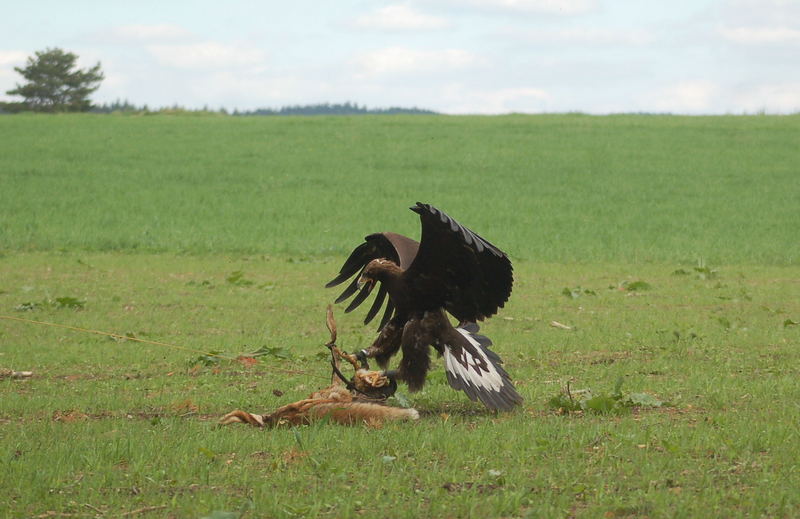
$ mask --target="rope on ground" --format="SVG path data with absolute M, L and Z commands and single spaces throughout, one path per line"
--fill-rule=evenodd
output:
M 66 329 L 78 332 L 88 333 L 106 336 L 122 340 L 126 340 L 160 346 L 194 353 L 198 353 L 204 356 L 215 357 L 224 360 L 236 361 L 237 358 L 221 354 L 159 341 L 139 338 L 134 336 L 124 335 L 99 330 L 91 329 L 51 322 L 41 321 L 6 315 L 0 315 L 0 319 L 9 320 L 33 324 Z M 305 374 L 305 371 L 285 369 L 269 366 L 264 366 L 270 370 L 291 374 Z

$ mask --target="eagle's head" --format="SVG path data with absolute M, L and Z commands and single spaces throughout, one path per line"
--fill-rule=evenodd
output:
M 402 271 L 398 265 L 392 261 L 384 258 L 379 258 L 371 261 L 366 265 L 358 279 L 357 284 L 359 289 L 369 284 L 370 288 L 378 281 L 384 282 L 390 276 L 394 276 L 399 275 Z

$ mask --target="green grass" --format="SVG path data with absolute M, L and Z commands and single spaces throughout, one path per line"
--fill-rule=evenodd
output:
M 800 515 L 798 452 L 800 413 L 800 278 L 796 173 L 798 117 L 665 117 L 623 116 L 271 118 L 70 116 L 0 116 L 0 314 L 124 334 L 183 347 L 157 346 L 0 318 L 0 367 L 34 371 L 31 380 L 0 379 L 0 517 L 197 517 L 363 517 L 795 517 Z M 423 416 L 419 423 L 345 427 L 322 423 L 296 429 L 216 428 L 216 419 L 235 408 L 264 413 L 327 385 L 325 307 L 339 292 L 322 288 L 364 234 L 385 228 L 417 236 L 419 220 L 405 208 L 417 200 L 434 203 L 511 253 L 515 266 L 515 289 L 507 307 L 483 326 L 527 402 L 518 412 L 494 416 L 448 387 L 439 362 L 423 392 L 407 396 Z M 566 387 L 609 394 L 620 379 L 624 392 L 649 394 L 668 404 L 607 414 L 560 414 L 547 404 Z M 375 330 L 362 326 L 363 311 L 345 315 L 339 306 L 340 345 L 352 351 L 371 342 Z M 265 356 L 252 368 L 227 359 L 207 366 L 198 357 L 213 350 L 232 357 L 264 346 L 279 348 L 290 357 Z
M 800 257 L 800 233 L 797 218 L 800 116 L 688 117 L 623 115 L 604 117 L 569 115 L 486 117 L 402 116 L 392 117 L 269 118 L 53 115 L 0 117 L 0 250 L 142 250 L 146 251 L 280 253 L 300 255 L 345 254 L 358 236 L 384 228 L 417 235 L 417 218 L 405 209 L 417 200 L 435 204 L 507 249 L 516 259 L 551 262 L 695 262 L 699 257 L 715 263 L 797 264 Z
M 418 424 L 392 424 L 380 429 L 318 424 L 293 431 L 214 426 L 216 418 L 235 408 L 264 413 L 328 384 L 327 362 L 318 357 L 327 338 L 323 309 L 334 294 L 320 287 L 338 266 L 339 257 L 299 263 L 283 256 L 20 253 L 1 258 L 0 306 L 5 314 L 164 341 L 197 350 L 185 351 L 13 321 L 2 321 L 0 365 L 36 373 L 29 381 L 0 380 L 0 486 L 8 497 L 5 517 L 34 516 L 48 512 L 115 515 L 158 505 L 147 517 L 200 517 L 215 510 L 236 511 L 252 506 L 244 517 L 475 516 L 793 517 L 800 513 L 797 443 L 800 402 L 800 326 L 783 326 L 786 320 L 800 321 L 798 267 L 724 267 L 709 280 L 696 273 L 676 275 L 672 266 L 565 266 L 519 262 L 515 294 L 501 316 L 484 325 L 527 401 L 520 411 L 495 417 L 449 388 L 438 364 L 424 392 L 408 396 L 424 416 Z M 567 385 L 608 393 L 621 376 L 624 391 L 651 393 L 670 405 L 610 415 L 559 415 L 546 404 Z M 217 351 L 232 356 L 267 345 L 291 351 L 290 360 L 267 357 L 251 369 L 229 360 L 208 367 L 197 362 L 200 352 Z M 366 345 L 373 333 L 339 308 L 340 343 L 350 350 Z M 13 311 L 21 303 L 46 301 L 69 296 L 85 302 L 82 310 L 47 306 L 31 311 Z M 619 290 L 620 283 L 642 280 L 652 286 L 644 291 Z M 235 285 L 225 280 L 237 270 L 253 285 Z M 579 286 L 595 293 L 572 298 L 561 292 Z M 570 332 L 549 326 L 552 320 L 574 327 Z

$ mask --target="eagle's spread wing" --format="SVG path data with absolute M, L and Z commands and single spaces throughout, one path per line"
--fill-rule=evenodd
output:
M 420 215 L 422 230 L 421 242 L 415 259 L 403 274 L 406 282 L 412 289 L 417 300 L 431 309 L 435 307 L 443 307 L 458 320 L 462 322 L 481 320 L 496 313 L 508 299 L 512 290 L 513 274 L 511 263 L 505 253 L 469 229 L 463 226 L 441 211 L 431 205 L 419 203 L 411 209 Z
M 354 277 L 342 293 L 336 300 L 337 304 L 347 299 L 357 292 L 357 281 L 366 265 L 374 259 L 384 258 L 392 261 L 404 269 L 413 262 L 419 247 L 419 243 L 402 235 L 390 232 L 371 234 L 365 237 L 365 242 L 356 247 L 342 266 L 337 277 L 327 283 L 325 287 L 332 287 L 340 284 L 352 277 Z M 374 301 L 363 322 L 367 325 L 375 316 L 382 307 L 387 291 L 382 283 Z M 374 287 L 371 283 L 362 288 L 348 306 L 344 312 L 350 312 L 361 304 L 369 295 Z M 394 311 L 394 306 L 390 298 L 386 305 L 386 309 L 380 324 L 380 329 L 390 320 Z
M 451 387 L 463 391 L 472 401 L 479 400 L 487 407 L 496 410 L 510 410 L 524 400 L 516 391 L 507 373 L 502 367 L 502 359 L 487 347 L 492 343 L 487 337 L 477 334 L 477 327 L 473 322 L 468 325 L 449 330 L 442 339 L 446 374 Z

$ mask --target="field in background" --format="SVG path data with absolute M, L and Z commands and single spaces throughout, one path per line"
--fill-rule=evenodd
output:
M 798 452 L 800 413 L 800 295 L 797 117 L 599 117 L 567 116 L 226 119 L 222 117 L 0 116 L 0 315 L 109 331 L 179 345 L 179 349 L 0 319 L 0 367 L 34 371 L 31 380 L 0 380 L 0 517 L 365 517 L 795 517 L 800 514 Z M 515 266 L 515 290 L 506 308 L 483 326 L 527 403 L 516 413 L 492 415 L 449 388 L 438 364 L 423 393 L 403 394 L 423 414 L 420 423 L 346 427 L 324 424 L 274 431 L 214 426 L 218 417 L 235 408 L 264 413 L 328 384 L 324 308 L 339 292 L 322 288 L 364 234 L 386 228 L 417 236 L 418 218 L 405 208 L 417 200 L 433 202 L 511 253 Z M 639 406 L 561 414 L 549 402 L 567 388 L 611 396 L 617 383 Z M 352 351 L 371 342 L 375 330 L 362 326 L 363 311 L 345 315 L 337 308 L 341 346 Z M 260 350 L 257 362 L 209 358 L 210 351 L 231 357 Z
M 435 204 L 507 249 L 514 258 L 548 262 L 649 261 L 791 264 L 800 260 L 797 166 L 800 162 L 800 117 L 542 116 L 473 117 L 416 116 L 290 118 L 57 116 L 0 117 L 0 250 L 138 250 L 198 253 L 215 252 L 279 253 L 314 255 L 345 254 L 352 246 L 354 236 L 388 228 L 416 236 L 418 221 L 406 208 L 417 200 Z

